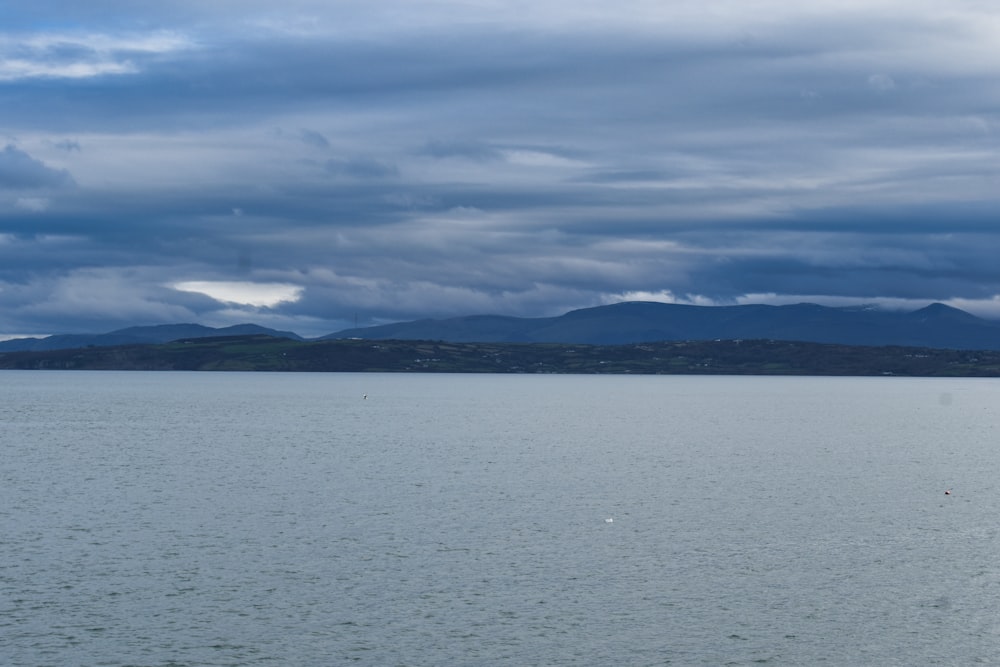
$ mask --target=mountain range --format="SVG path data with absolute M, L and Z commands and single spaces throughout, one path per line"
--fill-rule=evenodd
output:
M 964 311 L 941 304 L 934 304 L 912 312 L 889 311 L 870 307 L 835 308 L 806 303 L 793 305 L 694 306 L 651 302 L 623 302 L 617 304 L 577 310 L 552 318 L 521 318 L 485 315 L 436 320 L 431 319 L 340 331 L 324 338 L 396 339 L 403 340 L 438 340 L 450 342 L 491 342 L 564 343 L 606 345 L 664 341 L 757 339 L 876 346 L 892 345 L 948 349 L 1000 349 L 1000 322 L 982 319 Z
M 256 335 L 260 334 L 302 341 L 303 338 L 292 332 L 278 331 L 252 324 L 244 324 L 221 328 L 215 328 L 194 324 L 173 324 L 169 325 L 139 326 L 122 329 L 102 334 L 62 334 L 39 338 L 19 338 L 0 342 L 0 352 L 27 351 L 45 351 L 93 347 L 107 347 L 125 345 L 166 343 L 177 340 L 244 335 Z
M 575 310 L 553 318 L 523 318 L 493 315 L 480 315 L 441 319 L 428 319 L 344 330 L 317 339 L 424 340 L 463 343 L 552 343 L 610 345 L 668 341 L 727 340 L 775 340 L 871 346 L 900 346 L 968 350 L 1000 350 L 1000 322 L 983 319 L 961 310 L 937 303 L 912 312 L 889 311 L 870 307 L 835 308 L 806 303 L 791 305 L 694 306 L 651 302 L 623 302 L 618 304 Z M 176 324 L 122 329 L 103 334 L 56 335 L 44 338 L 25 338 L 0 342 L 0 352 L 35 351 L 156 343 L 223 336 L 262 335 L 304 341 L 298 334 L 247 324 L 217 329 L 194 324 Z

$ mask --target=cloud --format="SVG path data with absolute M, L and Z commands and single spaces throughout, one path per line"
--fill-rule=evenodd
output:
M 57 333 L 79 331 L 107 331 L 136 322 L 152 323 L 185 322 L 196 318 L 190 309 L 164 302 L 158 298 L 160 292 L 144 280 L 142 271 L 124 271 L 101 269 L 76 269 L 69 272 L 24 283 L 0 282 L 0 301 L 6 314 L 0 320 L 7 330 L 31 330 Z M 37 326 L 19 328 L 12 322 L 30 322 Z
M 7 81 L 25 78 L 66 78 L 70 79 L 95 77 L 105 75 L 116 75 L 131 74 L 137 71 L 135 65 L 129 62 L 77 62 L 61 63 L 43 62 L 21 59 L 8 59 L 0 62 L 0 81 Z
M 73 184 L 73 179 L 66 170 L 50 168 L 40 161 L 12 145 L 8 144 L 0 153 L 0 189 L 22 189 L 63 188 Z
M 373 158 L 360 157 L 348 159 L 332 159 L 327 161 L 324 166 L 327 171 L 333 174 L 343 175 L 362 180 L 379 180 L 393 178 L 399 175 L 399 171 L 396 166 Z
M 39 213 L 48 209 L 50 202 L 47 198 L 29 197 L 20 197 L 15 202 L 15 207 L 22 210 L 35 213 Z
M 52 142 L 52 145 L 59 149 L 68 153 L 73 152 L 81 152 L 82 148 L 79 142 L 71 140 L 61 140 L 56 142 Z
M 284 303 L 297 301 L 301 296 L 302 288 L 296 285 L 280 284 L 268 284 L 248 282 L 222 281 L 185 281 L 170 285 L 173 289 L 205 295 L 220 302 L 257 307 L 272 307 Z
M 135 59 L 164 54 L 192 47 L 188 41 L 174 34 L 164 32 L 137 34 L 71 33 L 34 32 L 20 35 L 0 34 L 0 81 L 15 81 L 23 79 L 83 79 L 105 76 L 133 75 L 141 70 Z
M 932 298 L 995 312 L 1000 271 L 989 249 L 997 247 L 1000 124 L 995 116 L 1000 10 L 973 1 L 913 3 L 879 0 L 796 4 L 765 0 L 700 3 L 443 1 L 434 3 L 289 0 L 277 11 L 262 0 L 141 4 L 103 0 L 64 5 L 58 30 L 37 3 L 16 3 L 0 29 L 0 108 L 5 109 L 0 170 L 0 331 L 96 326 L 130 317 L 184 317 L 217 324 L 252 315 L 326 334 L 344 323 L 483 312 L 541 316 L 624 297 L 711 303 L 793 299 L 916 304 Z M 88 290 L 108 292 L 92 308 L 74 307 Z M 116 294 L 131 308 L 114 309 Z
M 580 168 L 589 166 L 588 163 L 559 155 L 549 151 L 524 149 L 502 150 L 503 157 L 513 164 L 531 167 L 566 168 Z
M 885 74 L 873 74 L 868 77 L 868 85 L 875 91 L 882 93 L 890 91 L 896 88 L 896 83 L 891 77 Z
M 429 141 L 420 149 L 420 153 L 439 159 L 454 158 L 463 158 L 478 161 L 489 161 L 502 159 L 503 155 L 501 150 L 482 142 L 471 141 L 434 139 Z
M 322 133 L 310 130 L 302 130 L 300 133 L 300 139 L 306 144 L 315 147 L 315 148 L 326 149 L 330 148 L 330 144 L 326 137 Z

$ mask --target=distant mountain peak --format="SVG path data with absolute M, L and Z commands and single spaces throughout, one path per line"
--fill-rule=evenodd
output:
M 968 314 L 967 312 L 940 302 L 935 302 L 913 312 L 916 313 L 935 313 L 942 312 Z
M 939 302 L 936 302 L 908 314 L 910 317 L 916 319 L 942 319 L 967 322 L 984 321 L 965 311 Z

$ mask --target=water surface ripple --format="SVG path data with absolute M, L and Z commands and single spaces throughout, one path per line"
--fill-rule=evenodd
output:
M 992 665 L 1000 640 L 1000 491 L 997 487 L 1000 381 L 958 379 L 284 374 L 0 372 L 0 663 L 13 666 L 390 665 Z

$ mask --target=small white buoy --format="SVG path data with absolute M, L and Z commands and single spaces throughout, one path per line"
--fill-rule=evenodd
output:
M 606 524 L 607 523 L 613 523 L 613 518 L 611 517 L 609 517 L 604 520 Z

